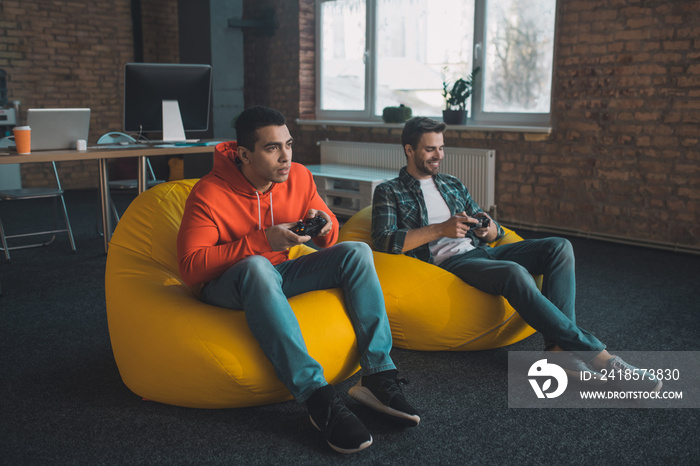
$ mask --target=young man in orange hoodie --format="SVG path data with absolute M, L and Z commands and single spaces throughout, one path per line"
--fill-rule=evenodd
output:
M 372 437 L 360 420 L 350 411 L 324 378 L 323 369 L 308 353 L 296 318 L 286 299 L 308 291 L 341 287 L 344 292 L 346 308 L 354 327 L 361 356 L 362 378 L 348 393 L 351 397 L 410 426 L 417 426 L 420 420 L 417 412 L 406 400 L 396 379 L 396 368 L 389 354 L 392 340 L 381 289 L 376 273 L 370 248 L 365 243 L 345 242 L 333 246 L 338 236 L 338 221 L 317 193 L 312 174 L 302 165 L 292 162 L 292 140 L 283 114 L 270 108 L 258 106 L 245 110 L 236 120 L 237 142 L 222 143 L 216 147 L 213 170 L 196 184 L 187 200 L 177 242 L 180 272 L 188 286 L 201 286 L 201 299 L 207 303 L 232 309 L 243 309 L 251 331 L 272 363 L 279 378 L 299 402 L 305 402 L 313 425 L 320 430 L 331 447 L 342 454 L 363 450 L 372 443 Z M 322 250 L 290 261 L 288 248 L 312 240 L 308 235 L 300 236 L 290 230 L 298 220 L 321 217 L 327 222 L 313 240 Z

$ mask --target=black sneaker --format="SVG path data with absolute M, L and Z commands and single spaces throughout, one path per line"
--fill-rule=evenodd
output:
M 625 362 L 619 356 L 615 356 L 608 360 L 606 367 L 607 371 L 607 383 L 624 390 L 628 390 L 652 392 L 659 392 L 663 384 L 652 372 L 640 369 Z
M 349 396 L 371 408 L 394 417 L 404 425 L 413 427 L 419 424 L 420 418 L 417 412 L 408 402 L 403 395 L 402 390 L 397 379 L 397 370 L 390 370 L 367 376 L 362 376 L 356 385 L 350 388 L 349 392 Z
M 316 391 L 306 403 L 312 424 L 322 433 L 326 441 L 335 451 L 346 454 L 357 452 L 370 446 L 373 440 L 371 435 L 364 425 L 346 406 L 330 385 L 326 385 Z
M 566 373 L 570 380 L 574 380 L 591 385 L 600 385 L 606 382 L 605 376 L 601 373 L 596 371 L 575 355 L 567 351 L 545 351 L 544 354 L 548 361 L 561 367 Z

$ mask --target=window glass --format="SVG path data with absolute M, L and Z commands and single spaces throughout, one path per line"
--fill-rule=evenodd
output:
M 550 113 L 550 104 L 555 10 L 556 2 L 552 0 L 530 0 L 526 2 L 515 0 L 487 0 L 486 50 L 483 95 L 483 112 L 517 112 Z
M 443 77 L 451 82 L 468 75 L 472 67 L 473 32 L 471 26 L 474 21 L 474 1 L 454 0 L 429 1 L 425 0 L 377 0 L 376 39 L 377 72 L 375 104 L 375 115 L 381 115 L 383 107 L 403 104 L 412 108 L 414 115 L 439 116 L 444 106 L 442 91 Z
M 366 26 L 365 0 L 337 0 L 321 2 L 320 7 L 322 40 L 320 50 L 321 89 L 320 102 L 321 110 L 363 110 L 365 106 L 365 69 L 364 65 Z

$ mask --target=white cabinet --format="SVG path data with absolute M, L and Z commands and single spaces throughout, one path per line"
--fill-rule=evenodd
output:
M 306 167 L 312 172 L 319 194 L 336 216 L 343 217 L 350 217 L 366 206 L 371 205 L 375 187 L 382 182 L 398 177 L 398 171 L 379 168 L 372 168 L 359 166 L 332 164 L 306 165 Z

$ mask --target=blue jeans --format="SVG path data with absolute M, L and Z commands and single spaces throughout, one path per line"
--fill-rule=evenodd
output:
M 268 259 L 261 256 L 249 256 L 231 267 L 218 278 L 207 283 L 202 291 L 202 299 L 207 303 L 227 308 L 244 310 L 249 328 L 273 366 L 279 379 L 290 391 L 297 401 L 303 402 L 318 388 L 327 385 L 321 365 L 309 355 L 297 320 L 287 299 L 306 292 L 323 289 L 340 288 L 344 291 L 345 308 L 355 330 L 363 376 L 396 368 L 389 354 L 392 346 L 392 338 L 382 292 L 373 261 L 371 249 L 362 242 L 343 242 L 332 247 L 273 266 Z
M 493 248 L 479 248 L 445 260 L 440 266 L 476 288 L 487 293 L 504 296 L 526 323 L 544 335 L 545 347 L 557 345 L 564 350 L 573 352 L 586 362 L 591 362 L 591 352 L 600 353 L 606 347 L 596 337 L 576 325 L 575 310 L 575 260 L 572 244 L 566 239 L 553 237 L 542 239 L 527 240 L 503 245 Z M 532 275 L 543 275 L 542 292 L 538 288 Z

